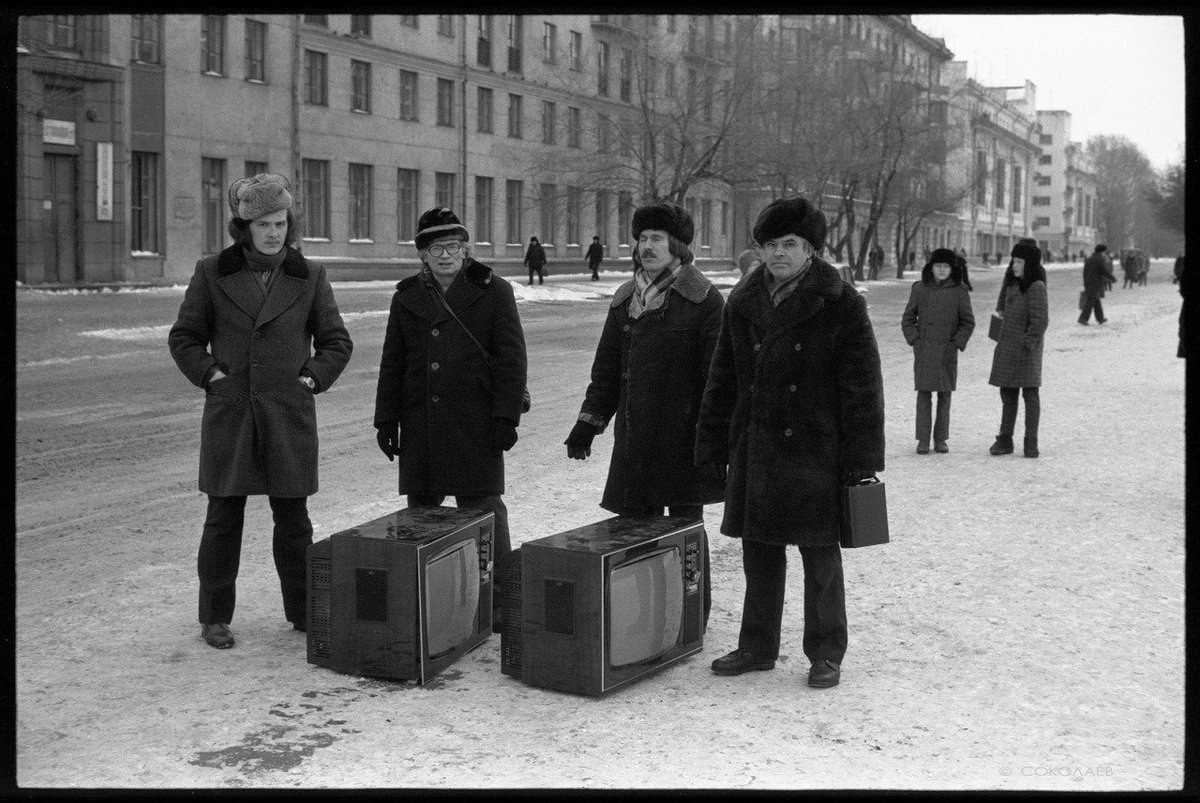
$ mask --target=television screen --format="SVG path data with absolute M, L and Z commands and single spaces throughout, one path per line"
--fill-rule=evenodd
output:
M 609 665 L 618 668 L 653 660 L 677 644 L 683 613 L 683 589 L 680 551 L 676 548 L 659 551 L 613 568 L 609 576 Z
M 437 658 L 453 650 L 474 634 L 480 587 L 479 558 L 475 539 L 470 539 L 450 546 L 430 559 L 425 574 L 423 609 L 426 625 L 427 649 L 430 658 Z

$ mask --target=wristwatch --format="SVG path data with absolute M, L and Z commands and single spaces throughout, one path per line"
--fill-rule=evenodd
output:
M 298 379 L 308 387 L 310 391 L 315 391 L 316 387 L 316 382 L 314 378 L 308 375 L 300 375 Z

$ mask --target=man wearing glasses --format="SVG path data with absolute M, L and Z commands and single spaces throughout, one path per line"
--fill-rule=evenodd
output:
M 454 496 L 456 506 L 492 511 L 495 516 L 495 578 L 503 582 L 511 548 L 504 494 L 504 453 L 516 443 L 526 381 L 527 361 L 524 337 L 511 284 L 472 258 L 468 230 L 448 207 L 430 209 L 420 217 L 415 242 L 423 264 L 419 273 L 398 283 L 392 299 L 379 370 L 374 418 L 379 448 L 391 460 L 399 459 L 399 494 L 407 495 L 409 507 L 440 505 L 447 496 Z M 498 615 L 501 590 L 494 584 L 495 609 Z

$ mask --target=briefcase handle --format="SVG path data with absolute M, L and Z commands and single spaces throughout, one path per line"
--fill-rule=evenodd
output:
M 876 475 L 856 482 L 845 483 L 845 487 L 857 487 L 875 484 L 882 482 Z

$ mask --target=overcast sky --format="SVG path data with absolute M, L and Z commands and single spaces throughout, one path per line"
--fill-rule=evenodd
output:
M 943 38 L 956 59 L 968 62 L 968 74 L 984 86 L 1022 86 L 1027 78 L 1036 85 L 1036 107 L 1040 110 L 1065 110 L 1071 113 L 1071 139 L 1084 144 L 1089 137 L 1102 134 L 1123 135 L 1139 146 L 1156 169 L 1181 160 L 1185 134 L 1185 77 L 1182 17 L 1140 15 L 937 15 L 913 14 L 912 21 L 925 34 Z

